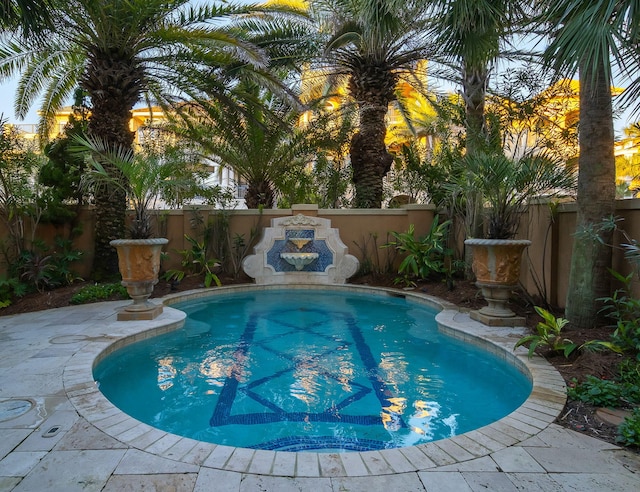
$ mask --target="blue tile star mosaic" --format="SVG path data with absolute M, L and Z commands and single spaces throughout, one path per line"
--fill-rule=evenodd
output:
M 330 422 L 372 426 L 383 425 L 379 410 L 390 406 L 394 393 L 378 376 L 378 364 L 356 320 L 348 313 L 329 313 L 306 307 L 307 312 L 316 314 L 314 322 L 311 316 L 298 316 L 295 311 L 302 310 L 254 313 L 249 319 L 235 349 L 236 359 L 242 361 L 251 360 L 251 354 L 260 351 L 268 351 L 277 362 L 270 374 L 254 373 L 250 364 L 239 364 L 232 368 L 220 392 L 210 422 L 210 426 L 266 424 L 276 422 Z M 263 449 L 275 449 L 291 451 L 331 449 L 355 450 L 360 451 L 386 448 L 387 443 L 373 440 L 323 436 L 293 436 L 271 440 L 252 447 Z M 289 384 L 307 367 L 323 378 L 333 401 L 313 411 L 299 399 L 282 397 L 282 382 Z M 341 372 L 339 365 L 333 363 L 332 353 L 350 348 L 360 358 L 366 370 L 366 378 L 356 382 Z M 304 358 L 297 355 L 296 347 L 282 341 L 295 336 L 304 338 L 306 347 L 313 347 Z M 328 336 L 322 328 L 326 323 L 340 323 L 344 328 L 342 337 Z M 373 397 L 380 405 L 368 401 L 363 413 L 361 400 Z M 406 423 L 400 418 L 399 426 L 406 427 Z M 236 411 L 240 406 L 244 411 Z

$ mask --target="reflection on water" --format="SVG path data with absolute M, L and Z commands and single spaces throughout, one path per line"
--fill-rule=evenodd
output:
M 351 449 L 362 450 L 413 445 L 451 436 L 483 426 L 509 413 L 527 397 L 530 385 L 521 374 L 495 357 L 438 333 L 431 311 L 403 300 L 356 295 L 328 295 L 325 299 L 315 292 L 294 291 L 236 295 L 233 303 L 221 299 L 208 306 L 200 302 L 185 309 L 189 316 L 185 329 L 124 348 L 105 359 L 95 371 L 100 388 L 111 401 L 135 418 L 180 435 L 221 444 L 286 450 Z M 196 323 L 198 330 L 188 328 L 190 322 Z

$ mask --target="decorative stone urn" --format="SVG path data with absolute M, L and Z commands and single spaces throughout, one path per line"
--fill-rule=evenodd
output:
M 480 288 L 488 306 L 470 313 L 471 318 L 491 326 L 518 326 L 524 324 L 524 318 L 516 316 L 507 304 L 512 290 L 517 287 L 519 282 L 522 251 L 532 243 L 527 240 L 481 239 L 466 239 L 465 244 L 473 248 L 473 259 L 472 268 L 476 278 L 476 285 Z
M 131 320 L 150 320 L 156 318 L 163 310 L 162 306 L 152 303 L 148 299 L 152 293 L 155 285 L 158 281 L 158 275 L 160 267 L 160 257 L 163 246 L 168 243 L 168 239 L 162 238 L 155 238 L 151 239 L 124 239 L 114 240 L 109 243 L 118 250 L 119 269 L 122 277 L 122 282 L 133 302 L 118 313 L 118 320 L 122 321 Z

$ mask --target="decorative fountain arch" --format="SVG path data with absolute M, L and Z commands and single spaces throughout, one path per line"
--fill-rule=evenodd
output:
M 279 284 L 344 284 L 346 280 L 357 272 L 359 265 L 357 258 L 348 254 L 348 248 L 340 239 L 338 230 L 331 227 L 331 220 L 298 214 L 294 216 L 271 219 L 271 226 L 264 229 L 262 238 L 254 249 L 254 254 L 246 257 L 242 264 L 245 273 L 255 279 L 256 284 L 262 285 Z

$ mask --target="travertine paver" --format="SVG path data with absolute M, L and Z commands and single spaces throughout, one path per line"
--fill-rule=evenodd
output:
M 365 492 L 382 491 L 401 491 L 406 492 L 423 491 L 424 487 L 417 474 L 418 473 L 405 473 L 405 474 L 359 477 L 350 477 L 332 478 L 333 491 Z
M 180 474 L 189 473 L 196 473 L 200 470 L 198 466 L 168 459 L 138 450 L 134 449 L 127 450 L 114 472 L 116 474 L 129 475 L 149 473 L 153 474 L 170 473 Z
M 126 492 L 155 491 L 188 492 L 193 492 L 197 476 L 196 472 L 189 474 L 175 474 L 135 475 L 115 475 L 110 478 L 101 492 Z
M 309 491 L 318 492 L 331 492 L 337 489 L 333 489 L 331 479 L 327 478 L 281 477 L 276 477 L 257 475 L 248 475 L 242 478 L 239 489 L 240 492 L 272 491 L 285 492 L 305 492 Z
M 507 475 L 509 479 L 516 487 L 518 491 L 527 492 L 557 492 L 562 490 L 560 485 L 551 476 L 544 473 L 511 473 Z
M 24 477 L 39 463 L 41 459 L 45 457 L 47 453 L 46 451 L 20 452 L 17 451 L 10 454 L 0 461 L 0 476 L 13 477 Z
M 473 491 L 510 492 L 518 492 L 515 486 L 504 473 L 494 472 L 463 472 L 462 475 L 464 479 Z
M 472 490 L 460 472 L 443 472 L 431 471 L 429 472 L 422 472 L 418 474 L 427 492 L 472 492 Z
M 81 491 L 101 491 L 126 451 L 122 450 L 83 450 L 81 451 L 55 451 L 48 453 L 18 485 L 14 490 L 20 492 L 52 491 L 56 490 L 68 492 Z
M 92 382 L 91 367 L 98 354 L 123 337 L 147 338 L 154 327 L 177 326 L 184 315 L 168 307 L 158 320 L 131 324 L 115 321 L 116 308 L 125 303 L 106 303 L 0 318 L 0 367 L 21 377 L 3 377 L 0 387 L 0 398 L 28 399 L 35 406 L 21 416 L 0 423 L 0 491 L 85 491 L 156 490 L 236 492 L 261 490 L 296 491 L 452 491 L 520 490 L 543 491 L 577 490 L 589 492 L 640 490 L 640 457 L 612 445 L 574 432 L 551 423 L 564 406 L 564 382 L 543 359 L 528 360 L 522 351 L 517 364 L 528 364 L 535 380 L 533 393 L 520 409 L 501 421 L 452 439 L 414 447 L 365 453 L 311 454 L 246 450 L 194 441 L 160 431 L 126 416 L 106 400 Z M 465 331 L 455 335 L 476 344 L 479 336 L 488 334 L 509 352 L 499 355 L 508 358 L 519 329 L 486 329 L 463 314 L 443 310 L 437 321 Z M 60 426 L 54 437 L 42 437 L 51 426 Z
M 474 471 L 491 472 L 500 471 L 500 469 L 496 462 L 488 456 L 483 456 L 485 457 L 478 458 L 468 461 L 461 462 L 450 465 L 439 467 L 436 471 L 452 471 L 450 472 Z
M 512 447 L 495 452 L 490 457 L 495 461 L 502 471 L 507 472 L 520 472 L 543 473 L 546 471 L 540 465 L 524 448 Z
M 198 476 L 194 489 L 194 492 L 210 492 L 215 489 L 216 492 L 239 492 L 242 476 L 240 473 L 208 468 L 202 468 Z

